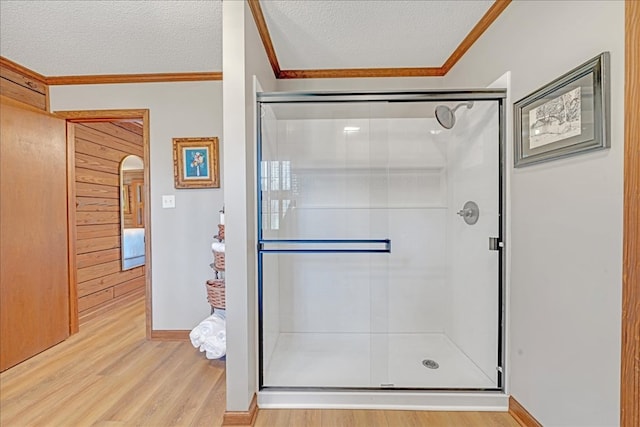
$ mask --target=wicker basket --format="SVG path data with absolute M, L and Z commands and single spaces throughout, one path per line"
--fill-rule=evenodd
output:
M 213 279 L 206 282 L 207 295 L 207 299 L 210 305 L 214 308 L 222 309 L 226 309 L 225 281 L 221 279 Z
M 218 232 L 217 238 L 221 240 L 224 240 L 225 238 L 225 225 L 223 224 L 219 224 L 218 227 L 219 231 Z
M 218 271 L 225 271 L 225 253 L 223 252 L 213 251 L 214 257 L 213 268 Z

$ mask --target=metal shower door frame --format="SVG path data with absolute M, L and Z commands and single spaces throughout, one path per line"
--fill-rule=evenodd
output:
M 324 391 L 336 390 L 343 391 L 421 391 L 444 392 L 452 391 L 469 392 L 505 392 L 506 352 L 506 252 L 505 248 L 506 212 L 506 113 L 505 109 L 506 89 L 495 89 L 479 88 L 472 89 L 397 91 L 289 92 L 265 92 L 257 94 L 256 110 L 257 126 L 256 168 L 257 246 L 258 308 L 258 390 L 303 391 L 317 390 Z M 263 104 L 317 103 L 408 102 L 446 102 L 448 101 L 496 101 L 498 106 L 498 160 L 499 170 L 498 201 L 499 229 L 498 238 L 500 255 L 498 259 L 498 311 L 497 387 L 488 389 L 462 388 L 453 390 L 449 388 L 417 388 L 347 387 L 298 387 L 264 386 L 263 345 L 264 328 L 263 321 L 263 254 L 268 253 L 340 253 L 391 252 L 391 243 L 388 239 L 358 240 L 286 240 L 263 239 L 261 174 L 262 152 L 262 118 L 261 109 Z M 265 248 L 266 245 L 278 242 L 298 244 L 335 244 L 364 243 L 385 244 L 384 249 L 286 249 L 282 250 Z

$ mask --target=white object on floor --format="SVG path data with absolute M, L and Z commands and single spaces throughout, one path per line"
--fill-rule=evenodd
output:
M 226 327 L 225 312 L 221 313 L 218 310 L 197 325 L 189 334 L 192 345 L 197 348 L 206 355 L 207 359 L 217 359 L 225 356 L 226 352 Z

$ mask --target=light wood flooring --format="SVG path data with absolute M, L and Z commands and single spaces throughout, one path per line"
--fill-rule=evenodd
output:
M 109 314 L 90 320 L 82 326 L 80 332 L 62 343 L 0 374 L 0 425 L 8 427 L 19 426 L 220 426 L 225 408 L 225 363 L 221 361 L 209 361 L 188 342 L 158 342 L 145 340 L 144 301 L 140 298 L 124 304 Z M 426 426 L 519 426 L 508 413 L 500 413 L 336 410 L 260 410 L 255 425 L 261 427 L 293 427 L 316 426 L 328 427 L 379 426 L 397 427 Z

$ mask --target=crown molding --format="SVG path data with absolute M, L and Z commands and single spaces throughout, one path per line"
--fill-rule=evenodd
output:
M 330 78 L 376 78 L 399 77 L 441 77 L 446 75 L 450 70 L 506 8 L 512 0 L 496 0 L 485 14 L 445 62 L 442 66 L 438 67 L 330 69 L 286 70 L 280 68 L 278 60 L 260 4 L 259 0 L 247 0 L 269 61 L 277 79 Z M 38 81 L 47 85 L 74 85 L 140 83 L 167 82 L 208 81 L 222 80 L 222 72 L 167 73 L 91 75 L 65 76 L 45 76 L 0 56 L 0 65 Z
M 49 86 L 54 85 L 77 85 L 100 84 L 144 83 L 159 82 L 213 81 L 217 81 L 222 80 L 222 72 L 202 72 L 180 73 L 163 73 L 129 74 L 89 75 L 67 76 L 45 76 L 4 57 L 0 55 L 0 66 Z
M 61 76 L 53 76 L 45 78 L 46 83 L 50 85 L 76 85 L 99 84 L 145 83 L 164 82 L 208 81 L 222 80 L 222 72 L 195 72 L 193 73 L 161 73 L 139 74 L 121 74 L 99 75 Z
M 445 76 L 451 69 L 480 37 L 494 22 L 512 1 L 510 0 L 496 0 L 465 38 L 445 62 L 442 67 L 444 74 Z
M 12 61 L 7 58 L 0 56 L 0 66 L 1 66 L 19 74 L 37 81 L 43 84 L 47 84 L 46 77 L 34 71 Z
M 263 13 L 260 5 L 259 0 L 247 0 L 248 4 L 253 16 L 259 34 L 263 43 L 264 48 L 276 78 L 280 78 L 281 71 L 277 57 Z
M 381 68 L 327 69 L 305 70 L 281 70 L 277 76 L 280 79 L 322 78 L 361 78 L 368 77 L 372 78 L 389 77 L 426 77 L 443 76 L 444 73 L 441 67 L 429 67 L 425 68 Z
M 497 18 L 511 2 L 511 0 L 496 0 L 465 38 L 441 67 L 391 68 L 332 69 L 286 70 L 280 69 L 276 53 L 272 43 L 268 28 L 258 0 L 247 0 L 274 74 L 277 79 L 329 78 L 352 78 L 375 77 L 440 77 L 445 75 Z

